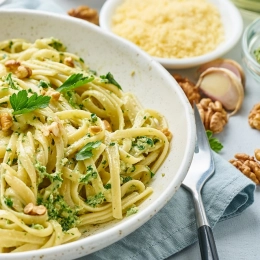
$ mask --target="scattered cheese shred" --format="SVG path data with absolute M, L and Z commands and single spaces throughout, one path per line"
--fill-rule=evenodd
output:
M 122 5 L 117 8 L 113 16 L 112 27 L 113 32 L 118 35 L 129 40 L 151 55 L 156 57 L 167 58 L 183 58 L 199 56 L 212 51 L 224 40 L 224 30 L 220 14 L 216 6 L 205 0 L 141 0 L 125 0 Z

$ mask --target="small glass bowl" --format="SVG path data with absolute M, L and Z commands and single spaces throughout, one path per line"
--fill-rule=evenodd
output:
M 243 58 L 242 59 L 244 64 L 247 69 L 253 76 L 257 81 L 260 81 L 260 63 L 258 63 L 255 57 L 254 52 L 255 50 L 260 48 L 260 18 L 255 19 L 250 25 L 247 26 L 243 34 L 242 41 Z

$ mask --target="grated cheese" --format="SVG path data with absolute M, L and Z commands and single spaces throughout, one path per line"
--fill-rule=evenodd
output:
M 205 0 L 125 0 L 122 5 L 117 8 L 112 21 L 112 31 L 120 36 L 129 40 L 151 55 L 156 57 L 167 58 L 183 58 L 199 56 L 212 51 L 224 40 L 224 29 L 218 9 L 212 4 Z

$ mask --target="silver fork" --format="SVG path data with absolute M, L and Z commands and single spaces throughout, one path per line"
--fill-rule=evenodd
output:
M 183 182 L 182 181 L 182 186 L 191 192 L 193 198 L 196 216 L 201 257 L 204 260 L 210 260 L 208 259 L 219 260 L 218 255 L 213 235 L 212 230 L 208 222 L 203 203 L 201 196 L 201 190 L 205 182 L 213 175 L 215 168 L 214 162 L 211 150 L 205 130 L 204 126 L 201 120 L 199 112 L 195 104 L 194 105 L 194 113 L 195 117 L 196 129 L 197 140 L 193 158 L 190 168 Z

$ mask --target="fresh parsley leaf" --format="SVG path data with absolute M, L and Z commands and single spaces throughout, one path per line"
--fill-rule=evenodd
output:
M 213 137 L 213 132 L 209 130 L 206 130 L 206 132 L 209 142 L 210 146 L 212 150 L 218 153 L 219 152 L 222 150 L 223 146 L 218 139 Z
M 83 74 L 77 73 L 79 74 L 72 74 L 59 88 L 55 89 L 60 92 L 65 92 L 70 91 L 85 84 L 90 82 L 94 80 L 94 77 L 92 76 L 88 77 L 84 77 Z
M 118 82 L 115 80 L 113 75 L 109 72 L 108 71 L 107 75 L 101 75 L 100 78 L 107 81 L 107 82 L 112 84 L 118 87 L 118 88 L 122 90 L 122 89 Z
M 12 79 L 12 75 L 11 77 L 12 73 L 9 73 L 6 78 L 6 81 L 11 88 L 17 90 L 18 90 L 18 89 L 15 84 L 13 80 Z
M 76 155 L 76 160 L 81 161 L 79 160 L 84 160 L 92 157 L 93 155 L 92 150 L 100 146 L 101 145 L 101 141 L 98 141 L 94 142 L 90 142 L 85 145 Z
M 32 96 L 28 97 L 28 93 L 26 90 L 22 90 L 17 93 L 18 94 L 15 93 L 10 96 L 9 100 L 12 107 L 14 111 L 13 110 L 13 115 L 23 114 L 26 113 L 31 112 L 37 109 L 44 108 L 48 106 L 51 97 L 47 96 L 37 95 L 35 92 Z

